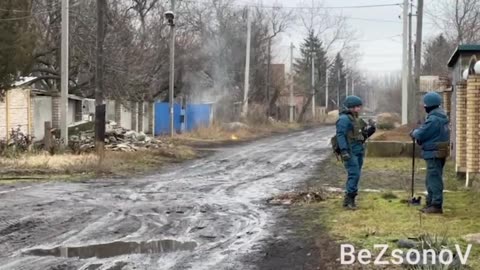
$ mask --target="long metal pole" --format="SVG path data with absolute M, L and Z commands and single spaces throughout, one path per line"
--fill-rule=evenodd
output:
M 61 16 L 62 20 L 61 27 L 61 89 L 60 112 L 60 122 L 61 138 L 64 144 L 64 145 L 68 145 L 68 128 L 67 124 L 68 106 L 68 84 L 69 76 L 68 72 L 69 52 L 68 48 L 69 46 L 69 0 L 62 0 L 62 7 Z
M 413 4 L 411 4 L 410 7 L 409 17 L 408 24 L 408 79 L 408 123 L 412 123 L 414 117 L 415 105 L 414 107 L 415 101 L 414 103 L 415 97 L 415 92 L 413 87 L 412 72 L 413 58 L 413 54 L 412 49 L 413 51 L 412 36 L 412 16 L 413 16 L 412 12 Z
M 243 117 L 247 117 L 248 111 L 248 103 L 249 81 L 250 59 L 251 27 L 251 13 L 250 8 L 248 8 L 247 23 L 247 34 L 246 55 L 245 73 L 244 92 L 244 98 L 243 102 L 242 115 Z
M 291 122 L 295 121 L 294 120 L 293 114 L 294 110 L 294 95 L 293 91 L 294 87 L 293 66 L 293 57 L 294 47 L 293 43 L 291 43 L 290 50 L 290 101 L 289 120 Z
M 402 67 L 402 124 L 407 124 L 408 122 L 408 64 L 408 0 L 404 0 L 403 5 L 403 34 Z
M 175 73 L 174 75 L 175 69 L 175 24 L 173 21 L 170 26 L 171 27 L 170 60 L 170 73 L 169 88 L 169 92 L 170 126 L 170 136 L 173 137 L 175 132 L 174 129 L 174 85 Z M 175 7 L 175 0 L 171 0 L 171 9 L 174 13 Z

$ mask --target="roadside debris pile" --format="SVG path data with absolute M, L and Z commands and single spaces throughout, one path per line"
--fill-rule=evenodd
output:
M 144 149 L 172 148 L 173 146 L 165 142 L 148 136 L 144 133 L 126 129 L 119 126 L 116 122 L 108 121 L 106 125 L 105 136 L 105 150 L 115 151 L 132 152 Z M 80 135 L 70 136 L 70 140 L 71 148 L 81 152 L 87 152 L 93 150 L 95 147 L 95 135 L 93 131 L 87 131 L 83 132 L 80 132 Z
M 287 205 L 307 203 L 313 203 L 323 201 L 327 199 L 327 196 L 325 192 L 318 192 L 310 191 L 308 192 L 293 192 L 281 194 L 277 196 L 267 199 L 267 203 L 274 205 Z
M 401 124 L 401 116 L 396 113 L 392 113 L 384 112 L 386 113 L 381 113 L 377 115 L 377 127 L 380 129 L 390 130 L 396 128 L 398 128 Z
M 412 140 L 409 134 L 410 133 L 412 129 L 416 128 L 416 125 L 409 124 L 411 125 L 404 125 L 391 130 L 383 131 L 378 132 L 378 133 L 373 136 L 372 136 L 371 140 L 376 141 L 400 141 L 409 142 Z

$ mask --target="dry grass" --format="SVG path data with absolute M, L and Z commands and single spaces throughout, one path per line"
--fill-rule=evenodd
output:
M 56 155 L 52 156 L 47 154 L 26 154 L 14 159 L 6 158 L 0 158 L 0 162 L 2 178 L 12 178 L 12 176 L 21 177 L 36 175 L 48 176 L 65 175 L 74 178 L 79 175 L 83 175 L 87 177 L 103 175 L 124 176 L 133 174 L 146 172 L 157 169 L 162 165 L 168 162 L 176 162 L 194 158 L 196 154 L 191 148 L 184 146 L 175 146 L 170 148 L 151 151 L 149 150 L 133 152 L 107 152 L 105 158 L 101 163 L 99 158 L 93 154 L 76 155 L 70 154 Z
M 257 123 L 255 124 L 249 123 L 247 128 L 240 128 L 234 131 L 230 131 L 226 130 L 217 124 L 214 124 L 209 127 L 202 127 L 188 133 L 181 134 L 176 137 L 179 141 L 196 141 L 196 140 L 217 142 L 220 141 L 239 141 L 252 139 L 280 132 L 286 132 L 299 129 L 303 126 L 297 123 L 289 123 L 275 122 L 273 123 Z
M 98 164 L 98 158 L 94 155 L 90 154 L 86 155 L 75 155 L 69 154 L 50 156 L 52 155 L 46 154 L 30 155 L 26 154 L 14 159 L 6 158 L 0 158 L 0 165 L 4 169 L 19 170 L 26 169 L 24 170 L 33 169 L 41 170 L 62 171 L 66 169 L 66 168 L 78 166 L 79 167 L 92 167 Z

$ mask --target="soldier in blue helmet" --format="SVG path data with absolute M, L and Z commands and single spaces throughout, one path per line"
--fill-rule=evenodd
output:
M 347 209 L 353 210 L 356 209 L 355 199 L 358 192 L 358 186 L 361 174 L 361 170 L 363 165 L 364 153 L 364 143 L 368 137 L 374 134 L 376 129 L 373 123 L 367 128 L 367 123 L 358 116 L 362 108 L 362 100 L 356 96 L 348 96 L 345 100 L 343 106 L 344 107 L 336 123 L 336 141 L 337 147 L 345 167 L 347 171 L 348 177 L 346 184 L 345 196 L 343 206 Z
M 422 148 L 422 156 L 426 161 L 427 165 L 426 186 L 428 194 L 426 200 L 426 206 L 421 211 L 428 214 L 443 214 L 443 171 L 446 159 L 449 155 L 450 147 L 450 133 L 449 120 L 445 112 L 440 106 L 442 103 L 442 98 L 437 92 L 430 92 L 425 95 L 423 99 L 425 108 L 427 115 L 425 123 L 419 128 L 413 130 L 410 135 Z

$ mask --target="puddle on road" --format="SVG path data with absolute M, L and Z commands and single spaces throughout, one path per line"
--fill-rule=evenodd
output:
M 157 254 L 181 251 L 193 251 L 197 246 L 197 242 L 181 242 L 173 240 L 159 240 L 161 241 L 139 242 L 118 242 L 76 247 L 57 247 L 50 249 L 35 249 L 29 250 L 24 253 L 25 255 L 42 256 L 71 257 L 86 258 L 90 258 L 94 257 L 99 258 L 108 258 L 122 255 L 133 254 Z

